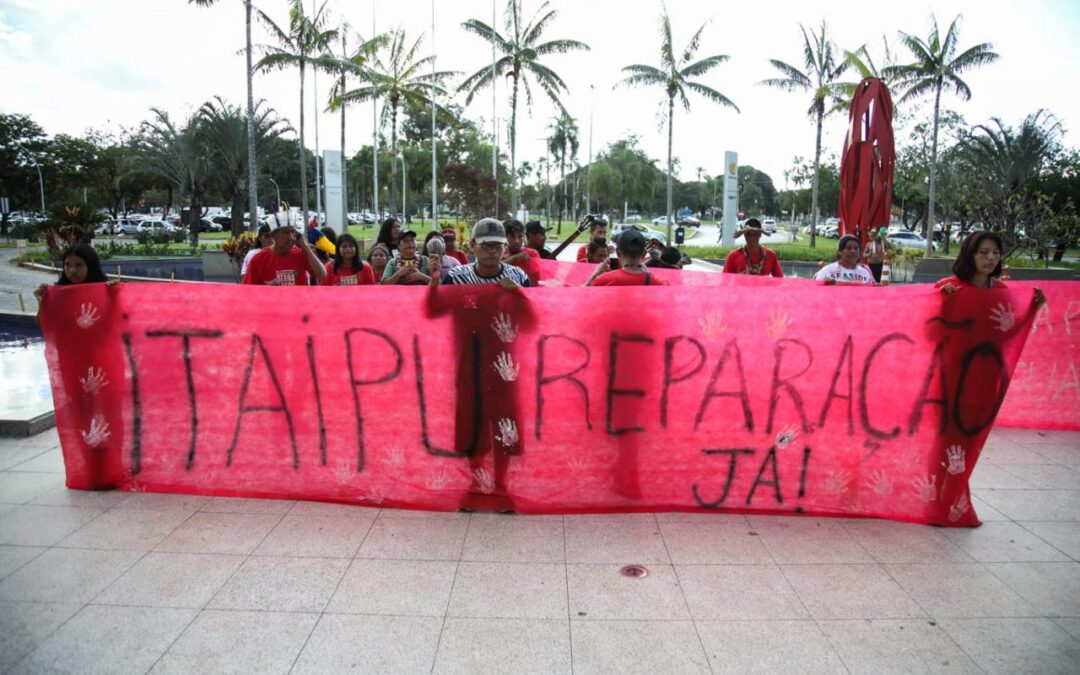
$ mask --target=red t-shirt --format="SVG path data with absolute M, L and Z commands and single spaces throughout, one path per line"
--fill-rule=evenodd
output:
M 267 248 L 255 256 L 250 262 L 242 283 L 246 284 L 265 285 L 276 280 L 276 285 L 285 286 L 308 285 L 309 271 L 307 255 L 299 246 L 293 246 L 287 255 L 279 255 L 273 252 L 272 248 Z
M 608 272 L 599 276 L 593 281 L 592 286 L 641 286 L 646 285 L 646 279 L 649 278 L 649 285 L 668 285 L 667 281 L 651 273 L 639 274 L 629 272 L 620 269 Z
M 772 250 L 762 246 L 757 253 L 748 255 L 743 247 L 730 252 L 726 258 L 723 273 L 749 274 L 748 267 L 760 267 L 756 274 L 763 276 L 783 277 L 784 275 L 777 256 Z
M 329 286 L 343 286 L 375 284 L 376 282 L 371 265 L 360 262 L 362 266 L 361 270 L 357 272 L 350 266 L 342 264 L 339 268 L 337 273 L 334 272 L 334 262 L 329 262 L 326 266 L 327 273 L 320 285 Z
M 588 262 L 588 244 L 580 246 L 576 256 L 577 262 Z
M 507 263 L 520 268 L 525 272 L 533 286 L 537 286 L 540 279 L 541 272 L 539 263 L 540 255 L 536 250 L 526 247 L 522 247 L 519 252 L 528 256 L 527 260 L 511 263 Z
M 468 260 L 467 255 L 463 251 L 455 249 L 456 250 L 447 252 L 447 255 L 449 255 L 455 259 L 463 265 L 468 264 Z
M 935 288 L 939 289 L 946 285 L 952 285 L 958 289 L 965 288 L 980 288 L 969 282 L 954 276 L 941 280 L 935 283 Z M 1006 283 L 998 278 L 992 278 L 990 289 L 991 288 L 999 289 L 1007 287 Z

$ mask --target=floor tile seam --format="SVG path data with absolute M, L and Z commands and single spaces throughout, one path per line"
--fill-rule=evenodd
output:
M 200 607 L 196 608 L 196 615 L 192 622 L 210 607 L 211 603 L 214 602 L 224 589 L 252 557 L 252 552 L 245 554 L 224 554 L 243 558 L 237 566 Z M 284 516 L 283 513 L 279 518 L 278 523 L 275 523 L 273 527 L 269 528 L 264 536 L 256 545 L 252 547 L 252 551 L 256 549 L 262 544 Z M 193 518 L 202 511 L 197 511 L 191 514 L 187 520 L 185 520 L 185 524 Z M 191 624 L 189 623 L 187 627 L 177 637 L 177 641 Z M 168 648 L 162 655 L 168 652 Z M 153 669 L 153 665 L 147 672 Z M 178 552 L 182 554 L 187 552 Z M 154 551 L 157 552 L 165 552 L 163 551 Z M 177 527 L 182 527 L 182 524 Z M 176 640 L 172 642 L 175 644 Z M 171 643 L 169 649 L 171 649 Z
M 351 558 L 353 560 L 357 559 L 360 551 L 370 535 L 376 522 L 384 510 L 380 508 L 375 515 L 368 523 L 363 535 L 353 552 Z M 280 520 L 278 524 L 274 529 L 280 524 Z M 284 515 L 282 519 L 283 521 L 285 516 Z
M 663 529 L 658 520 L 656 524 L 666 554 L 671 563 L 672 568 L 676 583 L 678 585 L 680 594 L 683 600 L 687 616 L 691 618 L 691 623 L 702 654 L 711 674 L 715 674 L 712 662 L 708 657 L 708 652 L 706 648 L 700 631 L 696 623 L 693 622 L 694 614 L 692 610 L 688 599 L 686 595 L 686 587 L 679 576 L 678 570 L 672 558 Z
M 1018 526 L 1027 532 L 1066 557 L 1070 561 L 1080 561 L 1080 557 L 1075 557 L 1064 551 L 1037 533 L 1027 527 L 1024 523 L 1043 522 L 1063 522 L 1061 521 L 1015 521 Z
M 1020 590 L 1018 589 L 1005 578 L 998 574 L 992 568 L 986 568 L 989 574 L 1003 584 L 1022 601 L 1037 612 L 1042 611 L 1035 604 L 1022 594 Z M 994 564 L 1054 564 L 1053 562 L 1049 563 L 1040 563 L 1034 562 L 1032 563 L 991 563 Z M 1067 562 L 1064 564 L 1071 564 Z M 1052 618 L 1048 616 L 1046 618 Z
M 819 620 L 810 610 L 802 596 L 791 581 L 781 565 L 777 564 L 777 568 L 794 595 L 798 600 L 809 621 L 813 622 L 814 626 L 824 638 L 826 643 L 849 675 L 852 673 L 851 669 L 847 663 L 843 658 L 840 652 L 830 639 L 826 631 L 824 631 Z
M 5 673 L 10 673 L 15 671 L 19 664 L 31 657 L 37 650 L 62 629 L 84 610 L 90 603 L 81 603 L 80 607 L 39 641 L 31 649 L 8 668 Z M 62 603 L 49 603 L 52 604 L 64 604 Z
M 439 650 L 446 626 L 459 572 L 461 567 L 461 558 L 468 535 L 471 524 L 472 516 L 470 512 L 466 519 L 466 526 L 458 550 L 458 557 L 455 563 L 455 569 L 440 626 L 439 632 L 432 655 L 431 665 L 429 669 L 429 673 L 434 673 L 437 662 Z
M 571 603 L 569 584 L 569 572 L 567 564 L 567 557 L 566 517 L 565 515 L 560 518 L 560 530 L 562 534 L 562 542 L 563 562 L 562 564 L 565 589 L 567 616 L 567 631 L 569 650 L 571 675 L 574 675 L 575 669 L 574 660 L 572 616 L 573 611 Z
M 1074 618 L 1080 618 L 1080 617 L 1054 617 L 1050 619 L 1059 629 L 1070 637 L 1074 640 L 1074 642 L 1080 643 L 1080 636 L 1074 635 L 1069 631 L 1064 628 L 1058 621 L 1059 619 Z
M 41 547 L 19 546 L 22 548 L 39 548 L 35 555 L 25 561 L 14 569 L 4 575 L 0 575 L 0 582 L 1 582 L 38 558 L 52 547 Z

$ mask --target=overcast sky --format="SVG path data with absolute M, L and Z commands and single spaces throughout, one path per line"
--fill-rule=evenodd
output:
M 1012 125 L 1039 108 L 1049 108 L 1069 130 L 1080 124 L 1080 105 L 1076 84 L 1080 66 L 1080 4 L 1073 0 L 892 2 L 845 1 L 708 3 L 692 0 L 667 0 L 677 48 L 682 48 L 702 22 L 709 21 L 698 56 L 725 54 L 731 59 L 701 80 L 736 102 L 741 114 L 691 96 L 691 111 L 676 110 L 674 148 L 683 179 L 693 179 L 699 166 L 708 174 L 721 173 L 724 150 L 738 151 L 740 162 L 767 171 L 780 188 L 794 156 L 813 157 L 814 129 L 806 114 L 808 95 L 775 91 L 755 84 L 776 74 L 767 61 L 772 57 L 802 67 L 800 21 L 810 27 L 825 21 L 838 46 L 851 49 L 867 42 L 878 59 L 883 34 L 895 45 L 898 30 L 926 37 L 932 11 L 943 29 L 961 12 L 960 46 L 990 41 L 1002 58 L 965 76 L 974 96 L 968 103 L 946 93 L 942 106 L 959 111 L 973 124 L 997 116 Z M 0 0 L 0 112 L 28 114 L 50 133 L 78 134 L 90 127 L 137 126 L 153 106 L 184 116 L 215 94 L 241 105 L 245 98 L 243 1 L 221 0 L 208 10 L 177 0 Z M 550 39 L 577 39 L 591 45 L 591 52 L 555 56 L 546 61 L 570 86 L 563 103 L 578 120 L 581 133 L 580 162 L 588 160 L 591 123 L 593 155 L 609 143 L 635 133 L 648 154 L 664 163 L 667 137 L 657 115 L 665 94 L 658 88 L 614 88 L 624 66 L 637 63 L 659 65 L 659 1 L 554 0 L 558 15 L 545 34 Z M 437 68 L 470 74 L 491 61 L 489 47 L 459 27 L 467 18 L 492 19 L 491 0 L 438 0 L 434 3 Z M 364 35 L 400 26 L 411 36 L 425 34 L 425 55 L 431 51 L 432 0 L 328 1 L 335 23 L 343 19 Z M 554 112 L 548 101 L 536 99 L 531 110 L 519 103 L 518 162 L 543 156 L 543 137 Z M 256 76 L 255 94 L 297 125 L 299 104 L 296 70 Z M 372 138 L 372 110 L 369 104 L 349 110 L 347 151 L 352 153 Z M 323 113 L 319 118 L 320 149 L 339 148 L 339 117 Z M 840 154 L 846 117 L 827 118 L 824 151 Z M 490 89 L 466 108 L 469 117 L 492 119 Z M 260 0 L 256 3 L 284 27 L 287 23 L 286 0 Z M 313 99 L 308 96 L 307 142 L 314 150 Z M 509 119 L 508 95 L 499 83 L 498 116 Z M 319 107 L 324 107 L 330 78 L 318 80 Z M 263 27 L 255 25 L 254 43 L 270 41 Z M 532 18 L 540 2 L 525 0 L 524 15 Z M 500 30 L 505 1 L 497 0 Z M 1075 133 L 1066 133 L 1066 143 L 1077 146 Z

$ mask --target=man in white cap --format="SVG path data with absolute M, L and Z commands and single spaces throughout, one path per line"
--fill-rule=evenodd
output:
M 285 212 L 279 212 L 271 217 L 273 229 L 270 234 L 273 240 L 272 245 L 264 249 L 252 258 L 243 279 L 243 284 L 285 286 L 308 285 L 308 274 L 319 280 L 325 278 L 326 270 L 301 232 L 291 225 L 289 215 Z
M 502 223 L 493 218 L 484 218 L 477 222 L 473 228 L 470 243 L 475 259 L 473 263 L 452 268 L 446 274 L 441 276 L 441 263 L 435 255 L 429 263 L 431 280 L 430 285 L 435 287 L 441 283 L 450 284 L 498 284 L 506 288 L 526 287 L 532 285 L 526 273 L 520 268 L 502 263 L 504 251 L 507 245 L 506 231 Z

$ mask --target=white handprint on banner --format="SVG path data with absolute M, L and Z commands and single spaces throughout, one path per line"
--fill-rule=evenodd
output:
M 497 357 L 493 366 L 504 381 L 511 382 L 517 379 L 519 372 L 519 365 L 514 363 L 511 355 L 507 352 L 503 351 Z
M 839 495 L 845 493 L 849 490 L 849 485 L 851 480 L 851 476 L 849 472 L 843 469 L 838 469 L 830 472 L 825 481 L 824 488 L 827 493 L 834 495 Z
M 499 432 L 495 438 L 505 447 L 510 448 L 515 446 L 518 441 L 518 430 L 514 421 L 508 418 L 503 418 L 498 421 Z
M 495 489 L 495 483 L 491 474 L 482 467 L 477 467 L 472 471 L 475 482 L 483 494 L 491 494 Z
M 504 343 L 511 343 L 515 341 L 517 336 L 517 329 L 510 317 L 505 314 L 500 312 L 492 322 L 491 326 L 500 340 Z
M 86 377 L 80 377 L 79 381 L 84 392 L 91 395 L 96 395 L 109 383 L 104 374 L 103 370 L 91 367 L 88 370 Z
M 1015 324 L 1015 315 L 1011 304 L 999 303 L 996 307 L 991 310 L 990 318 L 995 324 L 995 328 L 1000 331 L 1005 332 L 1009 331 Z
M 90 428 L 86 431 L 80 432 L 85 443 L 92 448 L 97 447 L 107 440 L 111 434 L 108 428 L 108 424 L 101 416 L 95 416 L 91 422 Z
M 884 470 L 877 470 L 869 477 L 870 481 L 870 486 L 873 491 L 879 495 L 884 496 L 888 496 L 892 494 L 894 489 L 894 483 L 893 478 L 888 475 Z
M 80 312 L 76 319 L 77 326 L 83 329 L 88 329 L 100 318 L 96 307 L 91 303 L 82 303 L 80 307 Z
M 777 448 L 784 449 L 797 440 L 799 433 L 799 428 L 793 425 L 789 425 L 781 429 L 776 436 L 775 441 Z
M 950 507 L 949 518 L 950 522 L 954 522 L 960 519 L 970 508 L 970 501 L 968 496 L 966 493 L 960 495 L 954 504 Z
M 942 461 L 942 466 L 946 467 L 949 474 L 956 475 L 963 473 L 966 466 L 964 448 L 958 445 L 954 445 L 947 448 L 946 455 L 947 463 Z
M 927 503 L 934 502 L 937 498 L 937 486 L 936 484 L 937 476 L 932 475 L 925 477 L 920 477 L 912 480 L 910 484 L 914 488 L 919 499 Z

